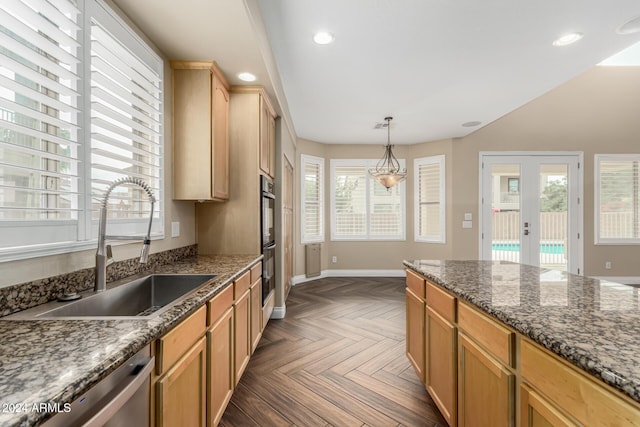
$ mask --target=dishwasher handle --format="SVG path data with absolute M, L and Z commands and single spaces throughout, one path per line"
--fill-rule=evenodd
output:
M 145 365 L 137 365 L 143 367 L 137 370 L 127 377 L 127 383 L 118 394 L 103 407 L 90 419 L 82 427 L 100 427 L 107 423 L 135 394 L 145 382 L 149 379 L 150 373 L 154 366 L 155 362 L 155 357 L 151 357 Z

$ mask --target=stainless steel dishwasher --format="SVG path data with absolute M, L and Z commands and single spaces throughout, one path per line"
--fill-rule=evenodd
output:
M 72 427 L 79 426 L 96 427 L 100 426 L 117 427 L 140 427 L 149 426 L 150 384 L 150 373 L 153 368 L 155 360 L 150 354 L 150 345 L 147 345 L 118 368 L 84 394 L 71 403 L 70 411 L 59 413 L 42 424 L 47 427 Z

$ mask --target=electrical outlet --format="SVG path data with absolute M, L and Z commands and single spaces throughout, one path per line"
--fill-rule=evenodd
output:
M 332 263 L 335 263 L 333 264 L 337 263 L 337 256 L 332 256 Z
M 171 222 L 171 237 L 175 238 L 180 236 L 180 222 L 176 221 L 175 222 Z
M 606 261 L 605 264 L 605 269 L 611 269 L 612 267 L 612 263 L 610 261 Z

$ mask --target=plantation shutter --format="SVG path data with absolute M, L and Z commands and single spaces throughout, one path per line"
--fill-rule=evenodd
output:
M 162 156 L 162 61 L 147 49 L 141 48 L 142 43 L 129 33 L 106 12 L 98 10 L 91 23 L 91 188 L 93 220 L 98 218 L 99 203 L 110 183 L 123 176 L 131 176 L 142 179 L 151 187 L 156 197 L 160 201 Z M 120 229 L 125 233 L 140 234 L 145 233 L 146 219 L 149 214 L 150 205 L 144 190 L 133 186 L 122 186 L 115 189 L 109 200 L 109 217 L 118 220 Z M 161 232 L 162 223 L 156 220 L 153 232 Z M 157 204 L 154 217 L 159 218 L 162 206 Z
M 361 239 L 367 238 L 367 170 L 365 166 L 336 165 L 334 169 L 334 178 L 333 182 L 334 190 L 334 208 L 332 213 L 334 216 L 334 229 L 332 234 L 333 238 L 338 239 L 342 238 Z
M 383 185 L 371 178 L 370 185 L 370 237 L 375 239 L 396 238 L 402 234 L 403 221 L 402 218 L 403 211 L 401 201 L 401 187 L 397 185 L 387 190 Z
M 597 161 L 599 168 L 599 199 L 598 203 L 599 225 L 599 238 L 606 242 L 606 239 L 618 240 L 623 239 L 640 239 L 640 193 L 639 170 L 640 159 L 635 156 L 626 156 L 631 158 L 626 160 L 619 156 L 612 156 L 608 160 L 605 155 L 602 160 Z
M 303 222 L 302 239 L 302 243 L 319 242 L 324 241 L 323 212 L 323 194 L 324 188 L 323 184 L 324 176 L 324 159 L 307 156 L 302 156 L 303 177 L 302 202 L 302 218 Z
M 400 183 L 388 190 L 376 181 L 368 172 L 370 168 L 375 167 L 377 160 L 356 160 L 336 159 L 331 161 L 332 181 L 331 238 L 335 240 L 405 240 L 405 196 L 404 183 Z M 405 161 L 400 160 L 402 167 Z
M 3 237 L 0 241 L 0 247 L 22 246 L 78 239 L 79 196 L 78 192 L 80 155 L 79 138 L 79 56 L 81 52 L 79 18 L 79 11 L 74 4 L 66 0 L 52 0 L 48 2 L 14 0 L 0 3 L 0 230 Z
M 444 156 L 434 156 L 415 160 L 416 179 L 415 180 L 415 190 L 416 194 L 415 201 L 416 205 L 415 222 L 415 241 L 436 242 L 443 243 L 445 234 L 444 223 Z

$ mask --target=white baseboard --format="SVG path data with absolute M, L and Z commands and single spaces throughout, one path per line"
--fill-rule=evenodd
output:
M 323 270 L 319 276 L 311 277 L 307 277 L 304 275 L 297 275 L 292 278 L 292 285 L 295 285 L 327 277 L 405 277 L 405 269 L 372 270 L 368 269 L 341 269 L 339 270 Z
M 625 284 L 640 284 L 640 276 L 589 276 L 596 279 Z
M 286 310 L 286 306 L 275 306 L 271 314 L 270 319 L 281 319 L 285 318 Z

